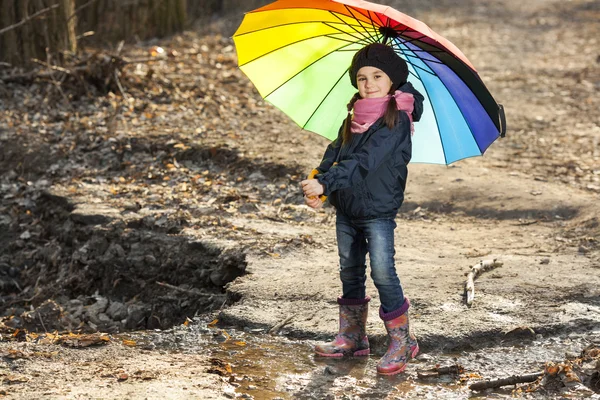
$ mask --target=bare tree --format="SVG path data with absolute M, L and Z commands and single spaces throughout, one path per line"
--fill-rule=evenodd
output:
M 136 38 L 143 39 L 168 35 L 183 30 L 186 26 L 188 18 L 187 8 L 189 3 L 195 0 L 98 0 L 79 11 L 79 21 L 78 32 L 93 31 L 96 41 L 111 42 L 122 40 L 128 40 Z M 90 0 L 77 0 L 77 4 L 81 9 Z
M 234 15 L 241 17 L 245 12 L 269 3 L 269 0 L 0 0 L 0 63 L 15 65 L 28 65 L 34 59 L 59 63 L 63 53 L 76 53 L 78 35 L 88 32 L 95 42 L 104 44 L 124 40 L 146 39 L 154 37 L 161 37 L 178 32 L 186 28 L 190 20 L 211 18 L 216 15 L 230 17 Z
M 47 60 L 47 54 L 53 54 L 63 51 L 76 52 L 77 46 L 75 29 L 76 25 L 76 18 L 71 18 L 75 9 L 75 0 L 0 0 L 0 56 L 0 60 L 14 65 L 21 65 L 30 63 L 33 58 Z

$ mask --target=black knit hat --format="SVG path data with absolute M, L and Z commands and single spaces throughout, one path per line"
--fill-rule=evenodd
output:
M 349 71 L 350 79 L 353 86 L 357 89 L 357 74 L 360 68 L 367 66 L 378 68 L 387 74 L 393 83 L 392 89 L 395 90 L 407 81 L 408 75 L 408 68 L 406 62 L 389 46 L 379 43 L 373 43 L 361 48 L 354 56 Z

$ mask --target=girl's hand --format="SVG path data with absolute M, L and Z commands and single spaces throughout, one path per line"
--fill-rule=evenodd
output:
M 323 202 L 321 201 L 319 197 L 315 197 L 311 198 L 304 196 L 304 200 L 307 205 L 312 208 L 315 209 L 321 208 L 323 206 Z
M 313 197 L 322 195 L 324 192 L 324 188 L 322 184 L 320 184 L 318 180 L 314 179 L 309 179 L 301 181 L 302 188 L 305 196 L 309 197 Z

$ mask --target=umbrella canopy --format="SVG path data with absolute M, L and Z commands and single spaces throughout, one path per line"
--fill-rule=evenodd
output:
M 263 98 L 287 114 L 302 128 L 319 134 L 332 140 L 337 137 L 339 127 L 347 114 L 346 105 L 356 90 L 351 84 L 348 71 L 352 58 L 356 52 L 367 44 L 379 42 L 388 44 L 407 62 L 409 69 L 409 80 L 425 97 L 424 112 L 420 122 L 415 127 L 412 162 L 447 164 L 469 157 L 481 155 L 495 139 L 504 134 L 504 114 L 481 80 L 472 64 L 456 46 L 433 31 L 425 24 L 389 7 L 359 0 L 278 0 L 271 4 L 247 13 L 233 37 L 237 51 L 239 67 L 251 80 Z

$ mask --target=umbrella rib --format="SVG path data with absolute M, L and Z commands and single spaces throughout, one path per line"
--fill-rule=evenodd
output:
M 364 14 L 361 10 L 354 7 L 351 7 L 347 5 L 345 5 L 345 8 L 349 11 L 352 16 L 358 23 L 362 25 L 362 22 L 356 18 L 354 14 L 351 10 L 355 11 L 358 14 L 362 15 L 363 17 L 368 18 L 371 23 L 372 23 L 372 21 L 370 15 Z M 367 10 L 369 14 L 370 11 L 371 10 Z
M 431 51 L 425 50 L 419 48 L 418 50 L 413 50 L 413 52 L 418 53 L 427 53 L 431 54 L 440 53 L 448 53 L 445 51 L 440 49 Z
M 308 119 L 306 121 L 302 127 L 304 130 L 304 128 L 310 121 L 320 107 L 337 85 L 344 77 L 347 73 L 349 69 L 348 67 L 341 75 L 336 82 L 330 89 L 320 102 Z
M 324 21 L 318 20 L 312 21 L 306 21 L 292 22 L 276 25 L 271 26 L 250 31 L 235 35 L 232 37 L 240 37 L 246 35 L 255 33 L 268 30 L 274 28 L 286 26 L 302 24 L 319 23 L 325 23 Z M 349 24 L 340 19 L 341 22 L 336 24 L 338 24 L 353 27 L 363 27 L 358 25 Z M 330 22 L 328 23 L 334 24 L 334 22 Z M 359 33 L 361 32 L 356 31 Z
M 339 38 L 336 37 L 331 35 L 324 35 L 324 37 L 327 37 L 336 40 L 352 44 L 366 44 L 370 42 L 366 42 L 362 39 L 357 41 L 353 41 Z M 354 49 L 350 49 L 348 50 L 340 50 L 343 51 L 357 51 Z
M 242 64 L 239 64 L 238 67 L 241 67 L 246 65 L 268 55 L 289 46 L 309 40 L 320 37 L 324 37 L 333 38 L 327 35 L 318 35 L 320 36 L 315 36 L 307 38 L 302 39 L 295 42 L 286 43 L 286 44 L 280 47 L 276 48 L 257 57 Z M 361 44 L 366 41 L 366 38 L 362 39 L 359 39 L 355 42 L 349 42 L 354 43 Z M 343 39 L 335 38 L 337 40 L 344 41 Z M 343 33 L 347 33 L 342 31 L 341 31 Z
M 460 113 L 463 119 L 469 128 L 469 131 L 473 137 L 479 151 L 483 155 L 485 151 L 475 137 L 473 129 L 471 125 L 465 115 L 464 112 L 458 104 L 456 99 L 449 91 L 447 85 L 443 84 L 449 94 Z M 443 83 L 443 81 L 439 77 L 432 68 L 431 72 L 426 70 L 411 63 L 412 66 L 433 75 L 439 79 Z M 450 68 L 448 65 L 440 61 L 434 61 L 418 57 L 415 57 L 420 59 L 424 62 L 432 62 L 436 64 L 445 66 Z M 414 52 L 415 50 L 409 47 L 407 51 Z M 416 44 L 410 44 L 413 46 L 418 47 Z M 413 74 L 419 79 L 421 79 L 415 74 Z M 403 54 L 406 55 L 406 54 L 403 50 Z M 456 74 L 453 70 L 452 72 Z M 439 131 L 439 124 L 438 129 Z M 443 140 L 442 145 L 443 147 Z M 437 118 L 436 121 L 437 124 Z
M 330 54 L 336 51 L 340 51 L 341 48 L 333 51 L 324 55 L 311 63 L 307 65 L 301 70 L 296 73 L 283 82 L 269 93 L 261 97 L 266 98 L 269 96 L 294 78 L 305 70 L 309 68 L 316 63 L 326 57 Z M 344 46 L 344 47 L 348 47 L 349 45 L 348 46 Z
M 408 57 L 416 58 L 420 60 L 427 61 L 431 61 L 426 59 L 420 58 L 422 57 L 408 55 L 402 48 L 398 47 L 397 51 L 400 51 L 405 58 L 405 61 L 416 69 L 419 69 L 426 73 L 431 74 L 429 75 L 437 76 L 434 71 L 429 71 L 420 66 L 417 65 L 408 59 Z
M 370 35 L 367 37 L 361 32 L 354 28 L 355 25 L 348 24 L 341 19 L 335 12 L 331 11 L 329 11 L 330 13 L 331 14 L 337 18 L 344 24 L 351 27 L 357 33 L 362 36 L 366 39 L 370 38 Z M 361 28 L 365 29 L 363 28 L 361 24 Z
M 375 12 L 374 13 L 375 15 L 379 21 L 379 25 L 382 26 L 386 25 L 385 24 L 382 20 L 379 15 L 379 13 Z M 369 12 L 370 14 L 370 9 Z
M 448 91 L 450 97 L 456 106 L 462 117 L 465 123 L 469 128 L 469 132 L 473 138 L 477 147 L 481 154 L 483 153 L 479 144 L 475 138 L 473 132 L 472 128 L 469 123 L 463 112 L 459 106 L 456 100 L 452 94 Z M 434 118 L 438 127 L 438 131 L 440 134 L 440 141 L 442 146 L 445 162 L 448 166 L 448 162 L 445 149 L 444 142 L 441 132 L 437 117 L 435 117 L 435 110 L 432 105 L 432 110 L 434 114 Z M 440 81 L 444 87 L 448 90 L 447 86 L 440 80 Z M 424 84 L 423 86 L 426 92 L 428 92 Z M 438 76 L 434 71 L 433 75 Z M 429 98 L 429 93 L 428 96 Z
M 418 69 L 433 76 L 438 76 L 434 73 L 436 72 L 429 71 L 409 61 L 408 63 L 416 69 Z
M 429 62 L 441 65 L 444 65 L 444 63 L 436 59 L 432 59 L 416 55 L 406 54 L 403 50 L 399 49 L 397 50 L 399 50 L 407 57 L 406 61 L 408 62 L 412 62 L 407 58 L 415 58 L 420 60 L 429 61 Z
M 482 156 L 484 152 L 482 150 L 474 135 L 473 130 L 460 106 L 459 106 L 457 101 L 452 94 L 448 89 L 449 88 L 445 85 L 441 79 L 440 80 L 440 81 L 446 89 L 447 90 L 450 97 L 456 106 L 456 107 L 459 111 L 465 123 L 469 128 L 469 132 L 473 138 L 474 141 L 477 146 L 477 147 L 480 152 Z M 444 150 L 444 155 L 446 158 L 445 152 Z M 433 75 L 437 76 L 437 73 Z M 441 137 L 441 132 L 440 134 L 440 139 Z M 447 160 L 445 159 L 445 160 L 447 164 Z M 436 121 L 437 123 L 437 119 L 436 117 Z M 438 129 L 439 131 L 439 127 L 438 125 Z M 442 141 L 442 145 L 443 147 L 443 143 Z
M 423 60 L 442 65 L 444 65 L 444 63 L 437 59 L 431 59 L 415 55 L 406 54 L 404 50 L 400 47 L 401 44 L 404 45 L 407 43 L 412 43 L 408 41 L 404 41 L 398 44 L 393 44 L 392 47 L 399 51 L 404 55 L 407 57 L 418 58 L 418 59 Z M 419 52 L 422 52 L 426 54 L 431 54 L 431 53 L 425 50 L 420 49 Z M 445 53 L 447 52 L 441 51 L 436 51 L 441 53 Z M 411 52 L 418 52 L 416 51 L 412 51 L 414 50 L 410 49 Z M 407 60 L 405 60 L 409 62 L 411 61 Z
M 439 132 L 440 142 L 442 147 L 442 151 L 444 158 L 444 162 L 447 166 L 447 159 L 445 150 L 444 146 L 444 142 L 442 137 L 441 130 L 438 120 L 435 115 L 436 113 L 435 108 L 434 110 L 433 104 L 430 99 L 430 103 L 432 106 L 432 111 L 434 115 L 434 120 L 436 124 L 438 132 Z M 431 99 L 431 96 L 430 96 L 426 86 L 423 83 L 423 88 L 427 94 L 427 98 Z M 414 74 L 419 81 L 423 82 L 419 75 L 418 76 L 418 72 L 415 68 L 415 72 Z M 431 73 L 421 68 L 418 68 L 426 72 Z M 416 67 L 415 65 L 411 63 L 412 67 Z M 435 76 L 435 73 L 432 74 Z M 404 55 L 404 50 L 403 53 Z
M 368 17 L 370 22 L 371 22 L 371 26 L 372 26 L 374 31 L 377 31 L 377 27 L 376 29 L 372 16 L 371 18 L 371 12 L 369 9 L 368 13 Z
M 417 32 L 417 31 L 401 23 L 398 23 L 397 25 L 392 28 L 392 29 L 396 30 L 399 27 L 404 25 L 405 27 L 402 33 L 406 32 L 407 31 Z M 420 33 L 419 31 L 418 33 Z
M 412 32 L 421 33 L 417 31 L 407 27 L 400 32 L 398 32 L 398 36 L 397 38 L 399 42 L 400 40 L 402 44 L 407 43 L 411 43 L 415 41 L 420 41 L 424 38 L 428 38 L 428 36 L 421 34 L 421 36 L 417 38 L 410 38 L 406 36 L 405 35 L 406 32 Z M 437 52 L 446 52 L 445 50 L 437 48 L 436 46 L 432 46 L 439 50 L 434 51 L 430 51 L 428 52 L 421 49 L 417 51 L 430 53 Z M 399 24 L 392 28 L 394 30 L 398 27 L 402 25 L 403 24 Z M 431 60 L 435 63 L 437 61 Z
M 364 38 L 359 38 L 351 34 L 333 26 L 329 25 L 329 23 L 325 22 L 321 22 L 327 26 L 340 32 L 348 35 L 351 36 L 359 41 L 362 41 L 366 39 Z M 325 36 L 327 36 L 326 34 Z
M 447 166 L 447 158 L 444 144 L 444 140 L 442 136 L 442 132 L 438 120 L 436 116 L 436 111 L 433 106 L 433 103 L 430 101 L 431 106 L 433 115 L 434 115 L 434 120 L 436 124 L 440 139 L 440 143 L 442 147 L 442 153 L 444 157 L 444 162 Z M 424 84 L 423 83 L 423 87 L 429 99 L 431 99 L 429 92 Z M 422 81 L 418 75 L 417 74 L 417 78 Z
M 366 29 L 361 21 L 356 17 L 352 11 L 352 10 L 356 11 L 355 9 L 346 5 L 343 6 L 348 10 L 348 11 L 350 14 L 350 16 L 356 20 L 358 24 L 360 24 L 363 30 L 365 30 L 369 36 L 369 37 L 372 41 L 373 39 L 375 37 L 371 35 L 370 34 Z M 357 12 L 365 17 L 367 17 L 359 12 Z M 374 42 L 373 40 L 372 42 L 372 43 Z
M 359 14 L 369 19 L 370 22 L 374 29 L 374 30 L 378 31 L 374 24 L 374 20 L 371 15 L 372 10 L 367 10 L 367 14 L 362 13 L 360 9 L 352 8 L 355 11 Z M 373 13 L 377 18 L 379 21 L 379 25 L 377 26 L 382 26 L 386 24 L 380 19 L 379 14 L 380 13 L 374 12 Z M 354 15 L 352 16 L 356 19 Z M 378 37 L 381 38 L 381 35 Z M 348 6 L 345 7 L 348 8 Z
M 362 16 L 370 19 L 370 16 L 362 12 L 361 13 L 361 9 L 358 9 L 354 7 L 350 7 L 355 11 Z M 344 5 L 344 6 L 347 10 L 349 7 L 348 5 Z M 370 10 L 366 10 L 368 14 L 369 12 L 370 14 Z M 356 19 L 356 16 L 355 18 L 353 13 L 352 17 Z
M 403 37 L 403 43 L 410 43 L 414 42 L 418 42 L 422 41 L 420 40 L 425 38 L 428 39 L 432 39 L 426 35 L 420 34 L 423 35 L 417 38 L 412 38 L 406 39 L 408 38 Z M 448 52 L 445 48 L 441 48 L 433 44 L 429 43 L 426 43 L 429 45 L 433 47 L 434 47 L 440 51 L 444 52 Z M 413 31 L 419 33 L 421 32 Z
M 417 38 L 411 38 L 409 39 L 402 37 L 403 40 L 402 43 L 410 43 L 414 41 L 421 41 L 421 39 L 426 38 L 428 37 L 424 35 L 421 36 Z
M 444 63 L 436 59 L 431 59 L 414 55 L 407 55 L 407 57 L 416 58 L 422 60 L 441 65 L 444 65 Z

